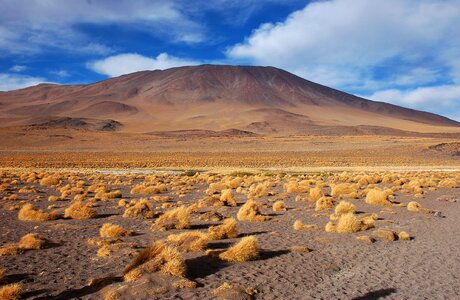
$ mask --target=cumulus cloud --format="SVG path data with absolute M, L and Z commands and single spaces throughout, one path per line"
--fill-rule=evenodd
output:
M 120 0 L 116 1 L 106 0 L 91 1 L 87 0 L 62 1 L 56 0 L 44 1 L 38 0 L 3 0 L 0 12 L 0 49 L 4 53 L 35 53 L 52 47 L 71 51 L 75 51 L 106 55 L 114 51 L 111 47 L 91 40 L 83 31 L 78 29 L 78 24 L 111 25 L 143 31 L 152 35 L 164 37 L 172 41 L 194 43 L 203 41 L 205 36 L 201 25 L 188 17 L 175 5 L 174 1 L 154 1 L 142 0 L 138 1 Z
M 408 107 L 430 111 L 446 115 L 455 118 L 460 118 L 459 108 L 460 110 L 460 85 L 439 85 L 441 86 L 425 87 L 421 87 L 409 90 L 405 90 L 391 89 L 379 91 L 363 97 L 378 101 L 383 101 Z
M 35 85 L 42 83 L 46 81 L 44 78 L 24 75 L 4 73 L 0 73 L 0 91 L 6 91 L 13 90 Z
M 460 51 L 456 51 L 460 42 L 460 36 L 454 32 L 460 28 L 460 6 L 457 1 L 413 0 L 395 0 L 379 1 L 357 0 L 334 0 L 314 2 L 288 16 L 284 22 L 263 24 L 241 43 L 229 48 L 227 54 L 231 58 L 258 64 L 273 65 L 287 69 L 307 78 L 338 87 L 357 86 L 366 78 L 371 78 L 373 68 L 383 65 L 393 60 L 419 66 L 424 62 L 428 65 L 422 67 L 428 69 L 437 64 L 441 64 L 453 73 L 457 66 L 451 65 L 454 56 L 460 59 Z M 348 84 L 343 80 L 348 77 Z M 402 70 L 410 73 L 412 70 Z
M 88 67 L 92 70 L 98 73 L 110 76 L 111 77 L 117 76 L 138 71 L 147 70 L 164 69 L 188 65 L 196 65 L 200 63 L 198 61 L 180 58 L 168 55 L 167 53 L 162 53 L 153 58 L 144 56 L 134 53 L 125 53 L 108 57 L 104 59 L 95 61 L 88 63 Z

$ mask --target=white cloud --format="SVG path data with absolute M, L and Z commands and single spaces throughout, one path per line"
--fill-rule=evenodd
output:
M 16 65 L 12 66 L 9 70 L 12 72 L 21 72 L 27 69 L 27 67 L 22 65 Z
M 74 0 L 70 1 L 50 0 L 46 1 L 36 0 L 2 0 L 0 14 L 0 50 L 5 53 L 35 53 L 47 48 L 57 48 L 67 50 L 107 55 L 113 51 L 111 47 L 93 41 L 82 31 L 78 29 L 78 24 L 110 25 L 119 26 L 125 28 L 134 28 L 139 31 L 143 31 L 153 35 L 163 37 L 171 41 L 190 43 L 202 42 L 205 38 L 204 30 L 202 26 L 184 14 L 173 1 L 157 1 L 141 0 L 137 1 L 121 0 L 114 1 L 108 0 Z
M 179 58 L 171 56 L 166 53 L 162 53 L 153 58 L 144 56 L 134 53 L 126 53 L 124 54 L 120 54 L 108 57 L 104 59 L 95 61 L 88 63 L 88 67 L 94 71 L 101 74 L 107 75 L 111 77 L 117 76 L 138 71 L 147 70 L 164 69 L 188 65 L 195 65 L 200 64 L 200 62 L 193 60 Z
M 4 73 L 0 73 L 0 91 L 6 91 L 18 89 L 27 87 L 39 84 L 45 82 L 45 79 L 40 77 L 35 77 L 24 75 L 12 74 Z
M 62 78 L 67 77 L 69 77 L 71 74 L 66 70 L 54 70 L 56 71 L 51 71 L 50 73 Z
M 438 72 L 431 67 L 439 65 L 454 73 L 459 71 L 459 65 L 453 65 L 453 61 L 460 61 L 460 36 L 457 31 L 460 26 L 460 6 L 457 0 L 438 1 L 432 0 L 392 0 L 380 1 L 358 0 L 335 0 L 309 3 L 304 9 L 292 13 L 284 22 L 263 24 L 241 43 L 228 49 L 227 54 L 230 58 L 257 64 L 278 66 L 311 80 L 341 88 L 366 88 L 361 85 L 374 80 L 383 83 L 381 79 L 373 79 L 373 69 L 392 60 L 397 60 L 402 65 L 415 65 L 418 70 L 405 69 L 397 76 L 390 76 L 388 86 L 394 83 L 399 75 L 399 85 L 420 84 L 426 82 L 429 75 Z M 422 62 L 429 66 L 421 66 Z
M 435 112 L 456 118 L 460 117 L 459 111 L 460 109 L 460 85 L 440 85 L 442 86 L 426 87 L 422 87 L 404 91 L 405 90 L 392 89 L 384 90 L 376 92 L 370 95 L 364 96 L 366 98 L 378 101 L 383 101 L 412 108 L 420 109 Z

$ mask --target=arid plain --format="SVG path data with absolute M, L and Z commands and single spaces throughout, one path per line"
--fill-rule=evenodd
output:
M 435 115 L 363 99 L 320 86 L 275 68 L 212 66 L 208 65 L 132 74 L 90 85 L 74 86 L 41 85 L 27 89 L 0 94 L 0 225 L 0 299 L 391 299 L 456 299 L 460 294 L 459 234 L 460 128 L 457 122 Z

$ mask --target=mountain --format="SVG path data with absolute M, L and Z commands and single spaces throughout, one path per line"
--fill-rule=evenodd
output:
M 200 65 L 134 73 L 86 85 L 65 85 L 43 84 L 19 90 L 0 93 L 0 127 L 27 126 L 64 126 L 90 130 L 107 129 L 119 132 L 133 133 L 166 134 L 170 136 L 195 132 L 234 133 L 238 135 L 257 134 L 270 135 L 315 134 L 402 134 L 406 132 L 432 133 L 437 132 L 460 132 L 460 123 L 435 114 L 405 108 L 386 103 L 367 100 L 306 80 L 283 70 L 271 67 L 206 65 Z

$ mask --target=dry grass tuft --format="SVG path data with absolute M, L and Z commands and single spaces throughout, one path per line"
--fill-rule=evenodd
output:
M 123 215 L 123 218 L 141 219 L 141 218 L 148 219 L 155 217 L 158 213 L 155 211 L 153 206 L 149 203 L 147 199 L 142 199 L 138 201 L 131 207 L 126 208 L 126 209 Z
M 24 204 L 20 210 L 18 215 L 18 219 L 24 221 L 46 221 L 55 220 L 59 218 L 59 214 L 55 212 L 44 212 L 35 208 L 32 204 Z
M 311 249 L 305 246 L 293 246 L 289 248 L 289 251 L 294 252 L 304 252 L 306 253 L 311 252 Z
M 124 269 L 124 281 L 133 281 L 141 277 L 143 274 L 148 273 L 160 272 L 164 274 L 180 277 L 185 277 L 186 273 L 186 267 L 183 256 L 181 254 L 175 247 L 168 245 L 163 241 L 157 241 L 151 246 L 141 251 L 133 261 Z
M 19 244 L 18 243 L 19 248 L 27 250 L 36 250 L 45 248 L 47 243 L 47 240 L 39 236 L 38 234 L 34 233 L 29 233 L 24 236 L 20 239 Z
M 318 211 L 326 210 L 332 208 L 334 205 L 333 198 L 324 196 L 322 197 L 316 201 L 315 210 Z
M 374 231 L 373 234 L 380 239 L 383 240 L 393 241 L 396 240 L 397 236 L 394 231 L 387 229 L 382 229 L 382 228 Z
M 189 231 L 178 234 L 172 234 L 167 237 L 167 240 L 173 244 L 174 246 L 183 251 L 188 252 L 195 252 L 204 251 L 209 241 L 208 235 L 202 232 L 198 231 Z
M 208 234 L 210 239 L 214 240 L 218 240 L 230 238 L 236 238 L 239 234 L 237 226 L 237 221 L 233 218 L 229 218 L 224 220 L 223 224 L 215 226 L 212 226 L 208 228 Z
M 0 268 L 0 281 L 3 280 L 6 274 L 6 270 L 2 268 Z
M 250 199 L 240 208 L 237 214 L 237 219 L 241 221 L 264 221 L 269 220 L 269 217 L 261 214 L 260 209 L 260 205 L 255 201 Z
M 222 193 L 220 197 L 220 201 L 222 201 L 225 206 L 237 206 L 237 204 L 233 193 L 231 189 L 224 189 L 226 190 L 222 190 Z
M 333 222 L 328 222 L 325 226 L 325 231 L 329 233 L 336 232 L 337 232 L 336 226 L 335 226 Z
M 273 205 L 272 209 L 273 209 L 274 212 L 286 211 L 286 207 L 284 202 L 282 201 L 276 201 Z
M 218 258 L 224 261 L 233 262 L 244 262 L 254 260 L 258 258 L 260 254 L 260 250 L 256 236 L 248 236 L 243 238 L 239 242 L 235 244 L 225 251 L 219 253 L 214 251 L 208 251 L 207 254 L 212 256 L 217 254 Z
M 422 208 L 421 204 L 415 201 L 412 201 L 407 204 L 407 210 L 413 212 L 418 212 L 422 210 Z
M 75 202 L 66 209 L 65 208 L 64 216 L 65 218 L 69 218 L 74 219 L 83 220 L 95 218 L 99 215 L 98 214 L 96 210 L 81 202 Z
M 132 232 L 124 229 L 120 226 L 115 224 L 108 223 L 104 223 L 100 229 L 100 236 L 106 238 L 112 238 L 117 237 L 128 236 L 132 234 Z
M 12 256 L 17 255 L 23 253 L 23 250 L 16 244 L 7 244 L 1 247 L 0 248 L 0 257 L 3 256 Z
M 161 230 L 166 230 L 175 228 L 176 229 L 184 229 L 190 227 L 190 214 L 185 206 L 183 206 L 167 211 L 156 220 L 152 227 L 152 230 L 158 229 Z
M 406 240 L 406 241 L 411 239 L 410 234 L 404 231 L 402 231 L 398 233 L 398 239 L 401 240 Z
M 319 229 L 319 227 L 315 225 L 309 225 L 303 224 L 301 220 L 296 220 L 293 225 L 293 228 L 296 230 L 314 230 Z
M 216 289 L 212 291 L 212 293 L 218 300 L 233 299 L 237 299 L 246 300 L 253 299 L 255 295 L 258 291 L 252 288 L 248 288 L 244 289 L 243 287 L 232 285 L 227 282 L 224 282 L 223 284 Z
M 321 187 L 316 187 L 311 189 L 310 188 L 309 194 L 309 198 L 310 202 L 315 202 L 324 196 L 324 194 Z
M 393 194 L 393 191 L 389 189 L 385 190 L 373 189 L 367 192 L 365 202 L 368 204 L 382 206 L 390 206 L 393 204 L 388 200 L 389 196 Z
M 373 227 L 374 225 L 373 219 L 364 219 L 360 219 L 357 217 L 352 213 L 348 213 L 341 215 L 338 221 L 336 229 L 338 233 L 352 233 L 360 231 L 364 231 L 368 229 Z
M 0 288 L 0 299 L 3 300 L 17 300 L 21 299 L 22 289 L 22 288 L 20 284 L 11 284 L 1 287 Z
M 335 214 L 340 215 L 348 213 L 355 213 L 356 211 L 356 206 L 353 204 L 349 202 L 345 201 L 341 201 L 336 207 L 335 210 Z
M 357 236 L 356 239 L 357 240 L 361 241 L 367 244 L 371 244 L 375 242 L 375 239 L 369 236 L 365 236 L 365 235 L 363 236 Z

